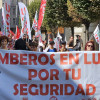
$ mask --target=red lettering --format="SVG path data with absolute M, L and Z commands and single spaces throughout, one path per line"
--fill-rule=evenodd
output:
M 64 92 L 63 88 L 63 84 L 60 84 L 60 95 L 63 95 L 63 90 Z
M 47 80 L 49 76 L 49 72 L 45 69 L 41 69 L 38 74 L 38 77 L 42 80 Z M 45 77 L 43 74 L 43 76 L 40 74 L 45 73 Z
M 71 69 L 64 69 L 64 71 L 66 74 L 66 80 L 69 80 L 69 71 L 70 73 Z
M 27 88 L 27 84 L 20 84 L 20 95 L 27 95 L 29 93 L 26 92 L 27 90 L 26 86 Z
M 77 64 L 79 64 L 79 55 L 80 54 L 76 53 L 76 58 L 72 55 L 74 54 L 69 54 L 69 64 L 72 64 L 72 60 L 73 61 Z
M 45 86 L 45 92 L 43 94 L 44 88 L 43 90 L 43 86 L 44 85 L 40 84 L 40 95 L 48 95 L 49 91 L 49 85 L 47 83 Z
M 51 54 L 50 57 L 50 59 L 53 61 L 49 63 L 51 64 L 52 66 L 55 62 L 55 59 L 53 58 L 55 55 L 56 54 Z
M 27 65 L 27 62 L 24 62 L 26 60 L 27 61 L 27 54 L 20 54 L 20 64 L 23 65 Z M 25 56 L 26 58 L 24 58 Z
M 59 95 L 58 91 L 59 91 L 59 86 L 57 84 L 50 84 L 50 95 Z M 53 93 L 53 92 L 55 92 Z M 54 94 L 55 93 L 55 94 Z
M 11 15 L 7 14 L 6 15 L 7 20 L 11 17 L 9 16 Z
M 10 64 L 18 64 L 19 63 L 18 56 L 19 58 L 18 54 L 14 53 L 11 53 L 10 56 Z
M 37 61 L 36 63 L 37 58 L 36 54 L 29 54 L 29 65 L 33 65 L 32 64 L 33 61 L 34 65 L 37 65 Z
M 4 57 L 4 59 L 1 54 L 0 52 L 0 63 L 4 64 L 4 61 L 7 65 L 9 62 L 9 54 L 7 52 Z
M 86 84 L 86 95 L 94 95 L 96 91 L 96 87 L 92 84 Z M 89 89 L 91 86 L 92 90 L 90 93 Z
M 49 59 L 47 55 L 46 54 L 42 54 L 40 55 L 38 60 L 41 65 L 46 65 L 49 61 Z M 45 59 L 45 62 L 42 62 L 42 57 L 46 58 Z
M 78 69 L 78 76 L 76 78 L 75 73 L 75 69 L 72 69 L 72 79 L 77 80 L 81 79 L 81 69 Z
M 91 64 L 91 61 L 87 61 L 87 53 L 84 53 L 84 64 Z
M 21 7 L 21 14 L 24 15 L 23 9 Z
M 34 79 L 37 75 L 37 71 L 34 69 L 29 69 L 28 72 L 28 80 L 32 80 L 33 77 Z M 33 73 L 35 74 L 32 74 Z
M 32 91 L 33 86 L 35 88 L 37 88 L 37 85 L 33 84 L 32 83 L 29 87 L 29 93 L 32 95 L 38 95 L 38 89 L 35 89 L 35 92 Z
M 9 24 L 6 20 L 6 24 L 9 26 L 10 24 L 10 22 Z M 8 30 L 10 28 L 8 27 L 7 27 Z
M 67 57 L 69 55 L 67 54 L 60 54 L 60 63 L 61 65 L 65 65 L 69 63 L 66 61 L 66 62 L 64 61 L 68 59 L 64 57 Z
M 98 61 L 96 61 L 96 57 L 94 56 L 97 54 L 94 53 L 92 54 L 93 58 L 92 56 L 93 62 L 93 64 L 100 64 L 100 53 L 98 53 Z
M 65 95 L 72 95 L 74 93 L 74 89 L 73 85 L 69 84 L 65 84 Z M 69 88 L 71 89 L 72 90 L 68 92 L 69 89 L 68 88 Z
M 10 5 L 7 5 L 7 3 L 5 3 L 6 7 L 6 11 L 9 12 L 10 12 Z
M 51 69 L 50 72 L 50 81 L 51 79 L 52 81 L 54 76 L 56 80 L 59 80 L 58 75 L 59 75 L 59 71 L 56 69 Z
M 15 92 L 12 94 L 17 95 L 18 95 L 19 92 L 17 88 L 18 86 L 18 84 L 15 84 L 14 87 Z
M 78 85 L 75 95 L 76 95 L 80 94 L 85 95 L 84 88 L 83 90 L 82 84 L 78 84 Z

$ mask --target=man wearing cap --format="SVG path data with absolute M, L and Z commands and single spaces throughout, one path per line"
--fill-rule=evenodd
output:
M 65 52 L 69 50 L 66 48 L 66 41 L 62 41 L 61 43 L 61 47 L 60 52 Z
M 49 43 L 50 47 L 47 52 L 57 52 L 57 50 L 58 49 L 54 48 L 54 43 L 55 45 L 54 41 L 50 41 Z

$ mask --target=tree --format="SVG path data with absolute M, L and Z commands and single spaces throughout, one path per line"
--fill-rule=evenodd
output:
M 67 13 L 67 9 L 68 9 L 66 4 L 67 2 L 67 0 L 48 0 L 47 3 L 45 14 L 43 25 L 45 27 L 47 27 L 45 28 L 53 33 L 55 33 L 58 28 L 58 27 L 62 26 L 63 27 L 68 26 L 70 20 L 71 21 L 72 20 L 70 16 L 69 18 L 69 15 Z
M 28 6 L 29 18 L 30 16 L 30 21 L 31 27 L 33 22 L 35 15 L 37 9 L 37 12 L 39 12 L 39 8 L 40 4 L 41 1 L 39 0 L 38 1 L 30 2 L 32 3 Z M 33 30 L 30 32 L 33 34 L 35 34 L 35 31 Z
M 75 9 L 70 1 L 71 0 L 67 0 L 67 4 L 68 10 L 67 11 L 68 15 L 72 18 L 72 21 L 70 21 L 69 26 L 71 27 L 72 33 L 73 38 L 74 36 L 74 27 L 76 26 L 80 26 L 81 24 L 80 16 L 78 14 L 76 9 Z
M 100 1 L 98 0 L 70 0 L 72 4 L 72 5 L 75 9 L 77 13 L 77 15 L 80 15 L 78 17 L 80 18 L 81 22 L 85 25 L 86 29 L 87 37 L 88 35 L 88 39 L 89 41 L 89 36 L 88 31 L 90 23 L 96 21 L 98 18 L 99 20 L 100 12 Z
M 41 0 L 36 1 L 38 2 L 34 1 L 36 2 L 31 2 L 31 3 L 28 7 L 29 14 L 30 20 L 31 25 L 32 25 L 34 17 L 35 17 L 36 9 L 39 13 L 40 1 Z

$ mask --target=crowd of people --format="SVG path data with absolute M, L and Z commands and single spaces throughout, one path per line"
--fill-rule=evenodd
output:
M 38 42 L 38 38 L 35 37 L 31 40 L 30 40 L 28 35 L 26 33 L 25 35 L 24 33 L 23 38 L 20 38 L 17 40 L 16 41 L 12 39 L 12 35 L 8 36 L 10 37 L 5 36 L 1 36 L 0 39 L 0 49 L 11 50 L 26 50 L 31 51 L 46 52 L 61 52 L 76 51 L 81 51 L 81 47 L 83 47 L 83 43 L 80 36 L 79 37 L 77 41 L 76 39 L 76 44 L 74 47 L 73 42 L 74 38 L 71 36 L 68 42 L 66 44 L 66 41 L 62 41 L 60 42 L 59 51 L 56 50 L 58 49 L 54 47 L 55 42 L 51 39 L 49 42 L 49 44 L 46 43 L 46 41 L 41 42 L 44 44 L 42 45 L 37 45 L 39 44 Z M 88 41 L 85 46 L 85 49 L 83 50 L 88 51 L 94 51 L 95 49 L 94 42 L 92 41 Z

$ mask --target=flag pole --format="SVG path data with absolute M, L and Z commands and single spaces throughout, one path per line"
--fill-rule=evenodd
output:
M 18 0 L 16 0 L 16 33 L 17 35 L 17 31 L 18 19 Z
M 99 35 L 100 33 L 100 20 L 98 25 L 99 29 Z M 100 34 L 99 36 L 99 52 L 100 50 Z
M 99 52 L 100 50 L 100 42 L 99 44 Z

